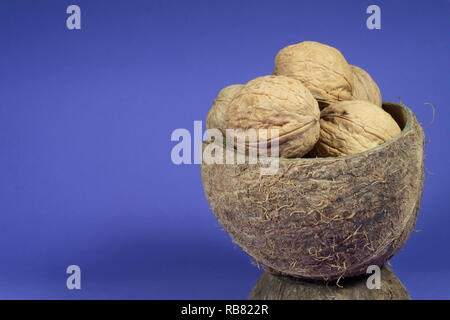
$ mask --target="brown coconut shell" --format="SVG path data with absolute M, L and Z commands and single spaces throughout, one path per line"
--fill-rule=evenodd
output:
M 259 263 L 278 272 L 296 277 L 324 280 L 330 280 L 364 274 L 369 265 L 381 265 L 398 252 L 406 242 L 415 225 L 420 205 L 424 179 L 423 146 L 424 133 L 411 110 L 405 106 L 386 101 L 382 106 L 396 121 L 402 130 L 401 134 L 381 145 L 357 154 L 327 158 L 315 158 L 279 159 L 279 169 L 275 175 L 260 175 L 260 169 L 268 164 L 201 164 L 201 172 L 204 189 L 211 208 L 220 223 L 238 245 Z
M 364 275 L 347 279 L 340 282 L 339 286 L 333 283 L 327 283 L 316 281 L 306 280 L 273 274 L 267 271 L 264 272 L 252 290 L 249 296 L 249 300 L 410 300 L 408 292 L 401 282 L 395 275 L 390 268 L 385 266 L 381 268 L 381 287 L 378 289 L 369 289 L 367 286 L 367 279 L 369 275 Z

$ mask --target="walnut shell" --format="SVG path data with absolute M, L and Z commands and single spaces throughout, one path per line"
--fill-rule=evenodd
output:
M 255 129 L 259 140 L 262 133 L 261 129 L 278 129 L 279 156 L 288 158 L 295 157 L 301 157 L 313 148 L 314 144 L 318 141 L 320 129 L 319 123 L 320 115 L 318 104 L 308 89 L 300 82 L 294 79 L 282 76 L 263 76 L 250 81 L 245 85 L 233 99 L 229 105 L 225 115 L 226 123 L 226 128 L 244 130 Z M 256 148 L 254 144 L 246 143 L 246 148 Z M 269 135 L 267 144 L 269 150 L 271 144 Z
M 381 93 L 378 86 L 368 73 L 363 69 L 356 66 L 350 65 L 353 72 L 353 80 L 354 82 L 352 95 L 354 100 L 365 100 L 370 102 L 380 107 L 382 106 L 382 100 Z
M 389 113 L 369 102 L 361 100 L 353 100 L 340 102 L 329 106 L 322 110 L 320 124 L 321 129 L 318 143 L 316 144 L 313 152 L 320 157 L 334 157 L 358 153 L 373 148 L 386 142 L 399 135 L 401 131 L 399 126 Z
M 220 130 L 225 134 L 225 113 L 227 109 L 229 104 L 236 94 L 241 90 L 244 85 L 240 84 L 231 85 L 226 87 L 220 91 L 216 99 L 215 99 L 206 119 L 206 128 L 211 129 L 215 128 Z
M 288 46 L 279 51 L 275 59 L 275 68 L 273 72 L 274 75 L 283 75 L 295 78 L 300 81 L 310 90 L 321 106 L 325 106 L 337 101 L 348 100 L 352 98 L 353 76 L 351 68 L 341 53 L 335 48 L 317 42 L 305 41 L 297 44 Z

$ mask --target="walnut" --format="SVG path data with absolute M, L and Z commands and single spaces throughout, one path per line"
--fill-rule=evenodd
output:
M 259 139 L 262 135 L 260 129 L 278 129 L 279 156 L 284 157 L 301 157 L 313 148 L 319 137 L 320 125 L 319 127 L 320 111 L 317 102 L 307 88 L 300 82 L 292 78 L 281 76 L 263 76 L 250 81 L 245 85 L 233 99 L 228 107 L 225 116 L 227 128 L 245 130 L 255 129 Z M 267 139 L 268 149 L 270 149 L 270 135 Z M 245 144 L 249 148 L 255 148 L 250 144 Z
M 354 100 L 365 100 L 370 102 L 380 107 L 382 106 L 382 100 L 380 91 L 376 83 L 366 71 L 356 66 L 350 65 L 353 72 L 353 78 L 354 83 L 352 95 Z
M 338 50 L 332 47 L 317 42 L 305 41 L 297 44 L 288 46 L 279 51 L 275 59 L 275 68 L 273 72 L 274 75 L 285 75 L 296 79 L 302 82 L 312 93 L 322 107 L 338 101 L 348 100 L 352 98 L 353 74 L 349 64 Z
M 206 128 L 209 129 L 215 128 L 220 130 L 225 134 L 225 113 L 227 109 L 229 104 L 233 98 L 241 89 L 245 85 L 239 84 L 234 84 L 236 85 L 231 85 L 225 88 L 220 91 L 211 108 L 207 116 L 206 121 Z
M 353 100 L 340 102 L 329 106 L 322 110 L 320 122 L 320 137 L 318 143 L 315 145 L 313 153 L 317 156 L 322 157 L 334 157 L 358 153 L 375 147 L 388 141 L 401 133 L 399 126 L 391 116 L 381 108 L 369 102 L 361 100 Z

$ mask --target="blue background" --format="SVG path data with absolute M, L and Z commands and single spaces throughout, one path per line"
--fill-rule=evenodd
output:
M 413 110 L 424 125 L 432 120 L 432 110 L 424 102 L 432 102 L 436 108 L 436 121 L 426 129 L 426 179 L 421 212 L 416 228 L 423 231 L 413 234 L 405 247 L 391 262 L 396 273 L 416 299 L 450 299 L 450 271 L 448 195 L 450 47 L 450 1 L 169 1 L 9 1 L 1 0 L 0 10 L 0 298 L 78 299 L 82 298 L 245 299 L 261 273 L 220 228 L 205 199 L 198 165 L 175 166 L 169 155 L 175 143 L 169 140 L 175 128 L 193 129 L 193 120 L 204 120 L 213 100 L 220 89 L 232 83 L 244 83 L 253 78 L 271 73 L 275 54 L 284 46 L 306 40 L 314 40 L 338 47 L 350 63 L 365 68 L 379 84 L 384 100 L 398 101 L 398 97 Z M 82 13 L 82 30 L 72 32 L 66 28 L 66 7 L 71 4 L 80 5 Z M 66 266 L 78 264 L 82 271 L 82 290 L 66 289 Z M 366 9 L 371 3 L 381 6 L 381 30 L 368 30 Z

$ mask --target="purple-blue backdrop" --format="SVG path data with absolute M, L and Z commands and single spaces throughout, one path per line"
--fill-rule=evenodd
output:
M 450 1 L 444 1 L 181 1 L 25 1 L 3 0 L 0 7 L 0 298 L 83 298 L 238 299 L 245 298 L 261 273 L 222 230 L 210 210 L 204 195 L 198 165 L 177 166 L 171 163 L 170 152 L 175 143 L 169 140 L 175 128 L 193 129 L 193 120 L 204 120 L 215 94 L 226 85 L 245 82 L 255 77 L 272 73 L 275 54 L 284 46 L 305 40 L 314 40 L 338 47 L 350 63 L 365 68 L 379 84 L 384 100 L 402 101 L 412 108 L 423 125 L 432 121 L 432 111 L 424 102 L 432 102 L 436 108 L 436 122 L 425 130 L 429 143 L 426 148 L 426 184 L 417 229 L 405 247 L 391 262 L 396 273 L 409 290 L 412 298 L 450 298 L 449 216 L 447 207 L 449 168 L 448 163 L 450 58 Z M 67 5 L 76 3 L 82 8 L 82 31 L 69 31 L 65 25 Z M 66 266 L 76 264 L 82 268 L 82 289 L 69 291 L 66 287 Z M 371 3 L 381 6 L 381 30 L 368 30 L 366 9 Z

